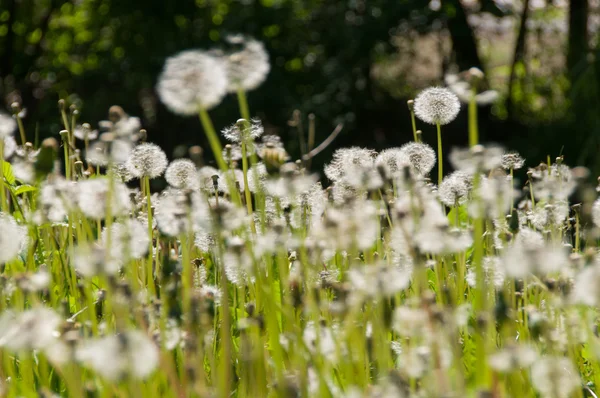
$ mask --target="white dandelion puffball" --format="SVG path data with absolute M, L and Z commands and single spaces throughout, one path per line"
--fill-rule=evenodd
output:
M 10 116 L 0 112 L 0 140 L 13 135 L 17 127 L 16 121 Z
M 160 177 L 167 167 L 168 161 L 166 155 L 159 146 L 151 143 L 143 143 L 132 150 L 128 159 L 125 164 L 128 172 L 134 177 L 139 178 L 146 177 L 153 178 Z
M 269 57 L 262 42 L 239 35 L 227 37 L 227 39 L 230 43 L 243 46 L 240 50 L 229 54 L 225 57 L 229 80 L 228 91 L 234 93 L 239 90 L 250 91 L 260 86 L 265 80 L 270 70 Z
M 157 85 L 157 92 L 162 102 L 174 113 L 185 115 L 197 114 L 201 109 L 208 110 L 218 105 L 227 93 L 228 82 L 226 64 L 219 58 L 210 55 L 200 50 L 187 50 L 167 59 Z
M 200 178 L 195 165 L 194 162 L 188 159 L 177 159 L 170 163 L 165 172 L 165 178 L 168 184 L 173 187 L 179 189 L 190 189 L 195 190 L 200 187 Z
M 434 151 L 428 144 L 414 142 L 410 142 L 402 146 L 399 151 L 399 155 L 404 158 L 407 165 L 417 174 L 421 176 L 427 175 L 435 165 L 437 159 Z
M 457 96 L 448 89 L 439 87 L 431 87 L 420 92 L 414 100 L 414 112 L 416 117 L 425 122 L 433 125 L 437 124 L 444 125 L 453 121 L 456 117 L 460 109 L 460 102 Z
M 12 216 L 8 214 L 0 212 L 0 264 L 5 263 L 15 258 L 21 250 L 27 239 L 27 228 L 18 224 Z

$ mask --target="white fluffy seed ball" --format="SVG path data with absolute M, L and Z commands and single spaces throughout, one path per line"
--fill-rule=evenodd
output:
M 143 143 L 132 150 L 129 157 L 126 162 L 125 166 L 131 175 L 136 178 L 148 177 L 152 179 L 160 176 L 166 169 L 168 162 L 166 155 L 158 145 L 150 143 Z
M 458 97 L 448 89 L 440 87 L 432 87 L 424 90 L 418 94 L 414 101 L 414 112 L 416 117 L 425 122 L 434 125 L 438 124 L 443 125 L 450 123 L 456 118 L 460 109 L 460 101 Z
M 165 173 L 165 178 L 168 184 L 175 188 L 182 189 L 198 189 L 200 186 L 200 178 L 195 165 L 190 159 L 177 159 L 170 163 Z
M 193 115 L 198 113 L 201 109 L 208 110 L 218 105 L 227 93 L 228 84 L 227 69 L 224 62 L 220 59 L 205 52 L 197 50 L 187 50 L 167 59 L 163 71 L 158 80 L 157 91 L 162 102 L 174 113 L 185 115 Z

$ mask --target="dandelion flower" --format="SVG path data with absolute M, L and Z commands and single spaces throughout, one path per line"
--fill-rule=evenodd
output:
M 168 184 L 175 188 L 182 189 L 190 189 L 194 190 L 200 188 L 200 179 L 194 163 L 188 159 L 177 159 L 170 163 L 165 172 L 165 178 Z
M 134 219 L 129 219 L 122 222 L 114 223 L 111 226 L 110 261 L 114 261 L 120 265 L 132 259 L 138 259 L 142 258 L 148 253 L 149 239 L 146 226 L 139 221 Z M 102 233 L 102 241 L 105 245 L 108 239 L 106 227 Z
M 457 96 L 448 89 L 439 87 L 432 87 L 424 90 L 418 94 L 414 101 L 414 110 L 415 114 L 420 120 L 433 125 L 437 124 L 444 125 L 453 121 L 456 117 L 460 109 L 460 102 Z
M 15 219 L 11 215 L 0 212 L 0 264 L 3 264 L 15 258 L 21 250 L 27 239 L 27 227 L 18 225 Z
M 239 35 L 236 35 L 227 37 L 227 41 L 231 44 L 241 46 L 240 50 L 229 54 L 225 57 L 228 79 L 229 77 L 228 91 L 234 93 L 240 90 L 249 91 L 255 89 L 263 83 L 267 76 L 270 70 L 269 57 L 262 42 Z
M 137 178 L 148 177 L 152 179 L 161 175 L 166 169 L 168 162 L 166 155 L 159 146 L 151 143 L 143 143 L 133 149 L 126 163 L 126 167 L 131 175 Z
M 469 192 L 471 188 L 471 183 L 469 175 L 460 171 L 457 171 L 445 177 L 439 187 L 438 194 L 441 202 L 447 206 L 451 207 L 465 203 Z
M 198 50 L 188 50 L 167 59 L 163 70 L 158 82 L 157 91 L 162 102 L 174 113 L 185 115 L 192 115 L 197 113 L 202 109 L 208 110 L 219 104 L 227 92 L 228 80 L 225 63 L 218 58 Z
M 15 313 L 9 310 L 3 313 L 0 317 L 0 347 L 5 347 L 12 352 L 27 351 L 35 349 L 44 349 L 53 344 L 56 340 L 57 332 L 62 320 L 58 314 L 51 309 L 43 307 L 38 307 L 19 313 Z

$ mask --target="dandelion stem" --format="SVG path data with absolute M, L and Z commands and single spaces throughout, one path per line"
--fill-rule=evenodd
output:
M 6 193 L 4 179 L 4 140 L 0 138 L 0 209 L 4 212 L 8 212 L 8 204 L 6 200 Z
M 475 100 L 475 87 L 468 105 L 469 131 L 469 146 L 472 147 L 478 144 L 478 134 L 477 111 L 477 104 Z
M 221 171 L 227 172 L 228 168 L 223 158 L 222 153 L 222 146 L 216 133 L 208 112 L 204 109 L 200 109 L 199 114 L 200 119 L 205 133 L 212 151 L 215 157 L 217 164 Z
M 440 123 L 436 123 L 437 131 L 438 153 L 438 185 L 442 183 L 443 177 L 443 163 L 442 144 L 441 127 Z

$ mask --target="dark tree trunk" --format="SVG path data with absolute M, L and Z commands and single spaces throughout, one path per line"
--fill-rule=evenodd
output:
M 466 11 L 459 0 L 448 0 L 445 4 L 445 9 L 447 17 L 447 26 L 452 40 L 456 63 L 461 71 L 466 70 L 472 67 L 477 67 L 483 71 L 483 66 L 478 53 L 476 38 L 472 28 L 468 23 Z

